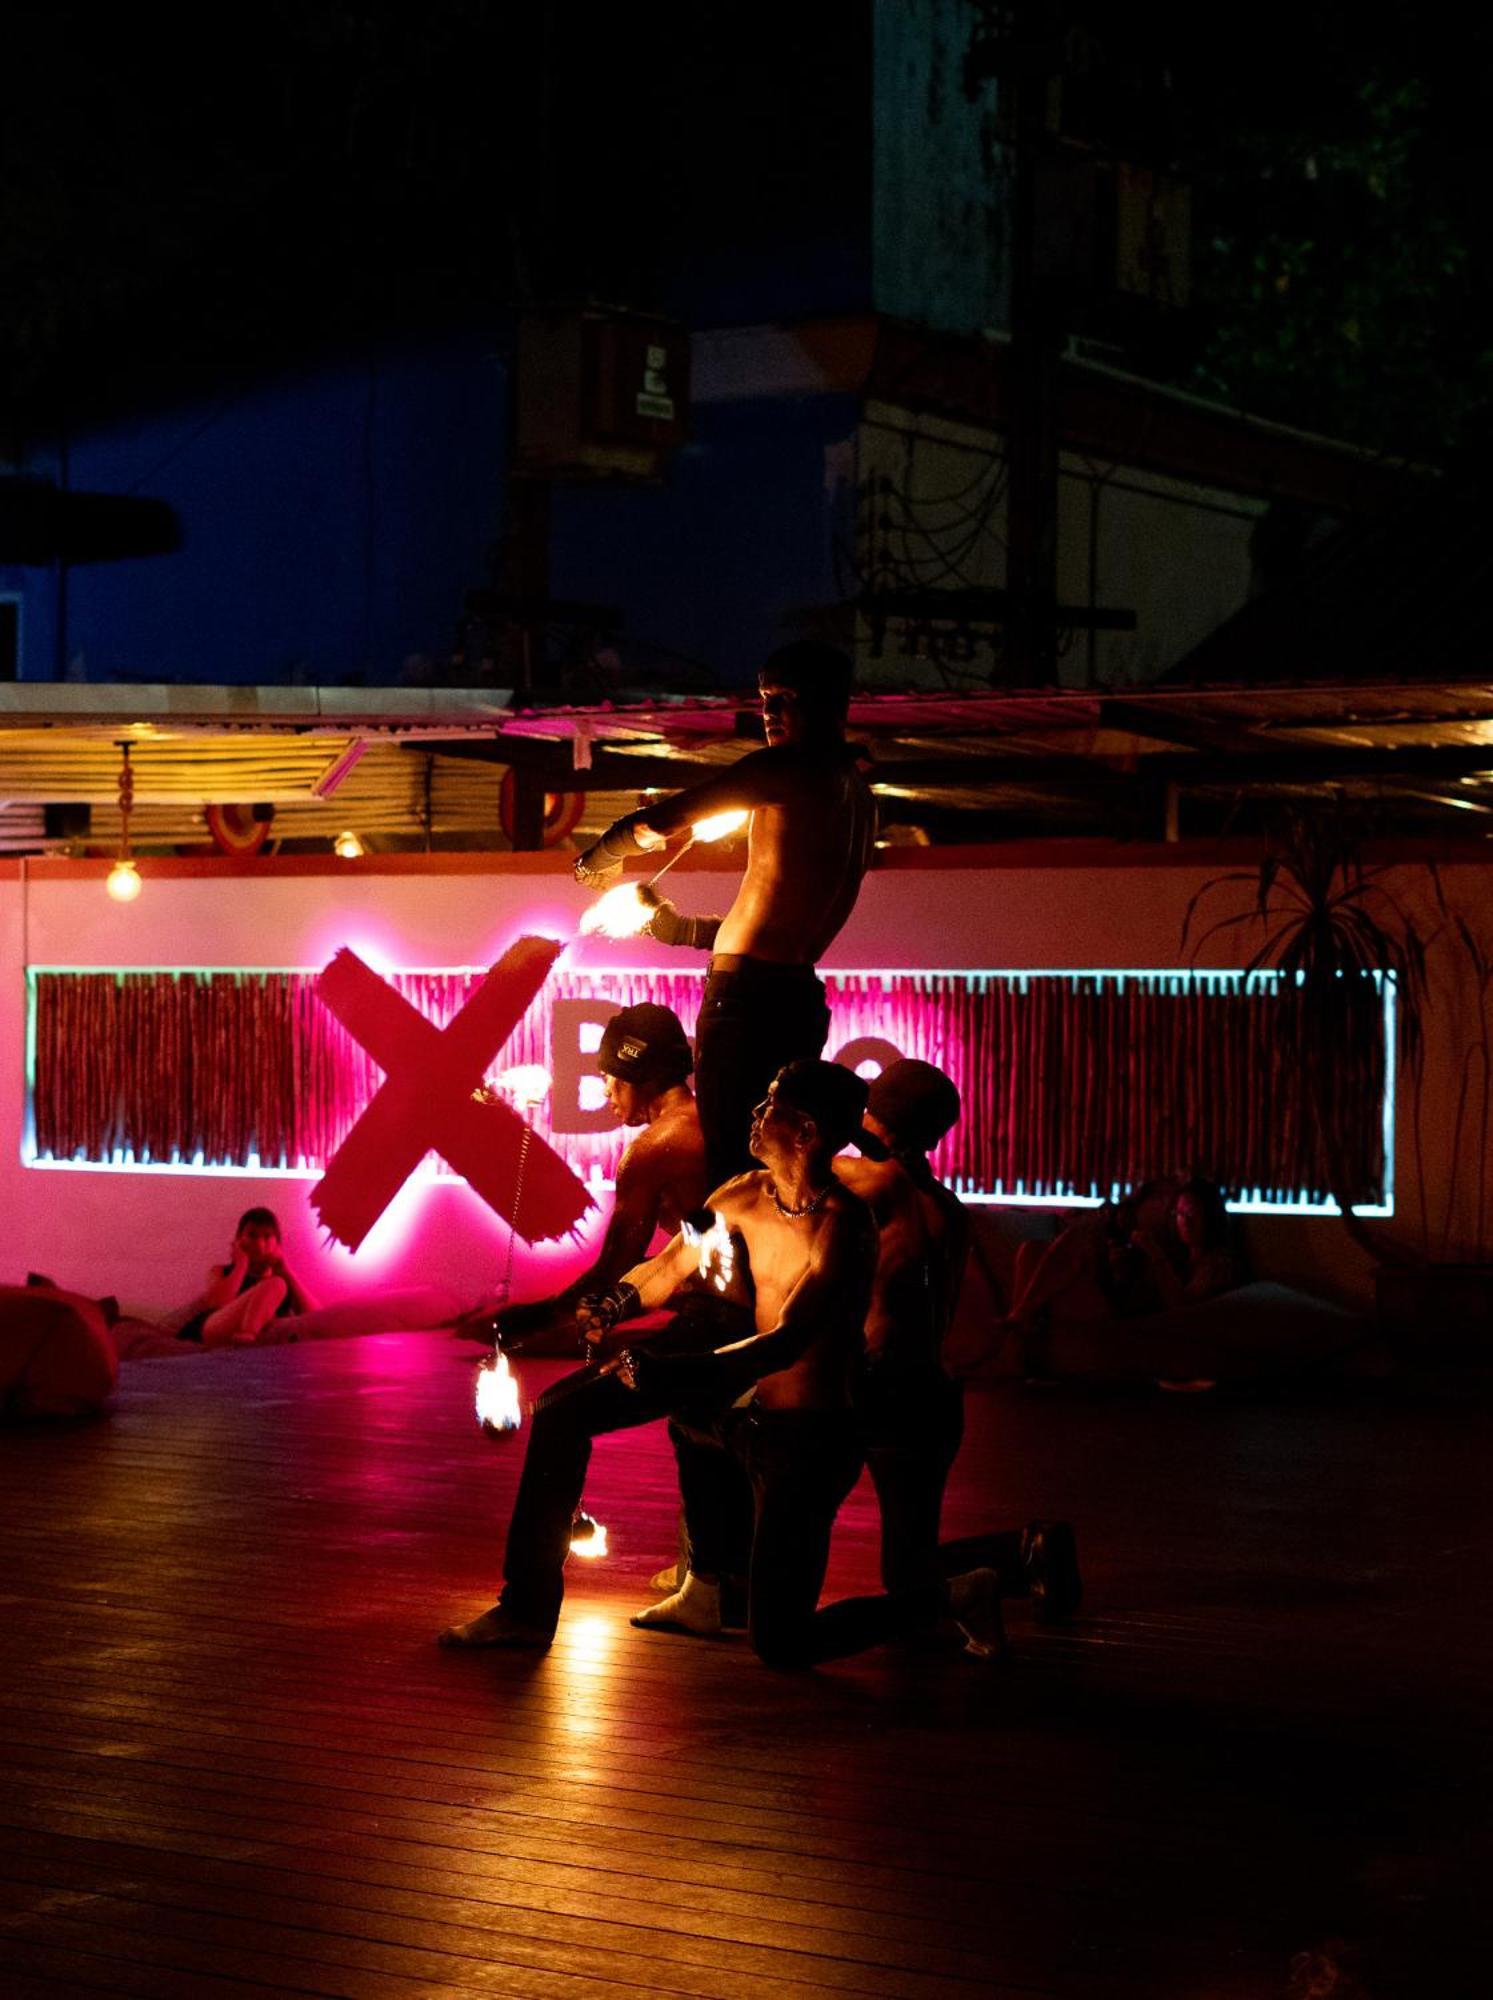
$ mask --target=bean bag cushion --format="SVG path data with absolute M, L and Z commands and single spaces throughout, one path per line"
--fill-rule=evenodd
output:
M 117 1355 L 102 1311 L 95 1301 L 48 1285 L 0 1286 L 0 1410 L 13 1417 L 71 1417 L 95 1413 L 107 1400 L 117 1384 Z
M 453 1325 L 469 1300 L 439 1285 L 381 1292 L 269 1321 L 253 1345 L 268 1346 L 403 1331 L 422 1331 Z M 120 1359 L 179 1358 L 217 1351 L 176 1337 L 172 1326 L 184 1316 L 177 1314 L 157 1323 L 130 1317 L 120 1319 L 113 1331 Z

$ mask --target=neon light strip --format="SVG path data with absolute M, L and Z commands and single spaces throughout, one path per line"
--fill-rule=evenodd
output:
M 135 1161 L 125 1153 L 108 1162 L 41 1159 L 36 1155 L 31 1117 L 35 1045 L 35 978 L 39 973 L 86 975 L 154 974 L 251 977 L 290 974 L 318 975 L 321 967 L 84 966 L 38 965 L 27 968 L 27 1128 L 21 1150 L 22 1164 L 41 1171 L 184 1175 L 316 1181 L 324 1169 Z M 1127 979 L 1171 982 L 1173 992 L 1201 983 L 1207 990 L 1230 984 L 1244 993 L 1278 985 L 1285 975 L 1270 968 L 1247 973 L 1241 968 L 946 968 L 906 967 L 841 969 L 820 967 L 821 976 L 838 982 L 945 978 L 983 985 L 994 980 L 1086 979 L 1123 988 Z M 1383 1111 L 1384 1191 L 1379 1203 L 1354 1205 L 1353 1215 L 1373 1219 L 1391 1218 L 1395 1211 L 1396 990 L 1393 973 L 1373 973 L 1383 995 L 1386 1060 Z M 961 1176 L 952 1185 L 966 1205 L 1056 1209 L 1096 1208 L 1122 1191 L 1114 1188 L 1109 1197 L 1068 1192 L 1028 1192 L 1020 1181 L 1014 1191 L 977 1189 L 963 1185 Z M 1269 1193 L 1258 1189 L 1225 1205 L 1231 1213 L 1335 1217 L 1343 1213 L 1337 1201 L 1298 1190 Z M 486 974 L 486 966 L 392 967 L 392 976 L 469 977 Z M 604 965 L 572 966 L 573 977 L 643 977 L 653 968 Z M 418 1184 L 465 1183 L 448 1169 L 422 1167 L 411 1179 Z M 671 976 L 704 980 L 709 967 L 670 968 Z M 595 1177 L 587 1185 L 610 1193 L 612 1181 Z

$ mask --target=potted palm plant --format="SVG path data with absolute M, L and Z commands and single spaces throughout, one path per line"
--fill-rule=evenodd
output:
M 1227 872 L 1205 884 L 1188 905 L 1181 943 L 1195 955 L 1211 937 L 1237 929 L 1259 933 L 1246 971 L 1276 971 L 1294 992 L 1294 1003 L 1282 1009 L 1283 1057 L 1301 1077 L 1303 1109 L 1314 1130 L 1323 1177 L 1350 1234 L 1374 1259 L 1380 1323 L 1399 1355 L 1419 1359 L 1493 1355 L 1486 1331 L 1493 1322 L 1489 1181 L 1493 1135 L 1493 952 L 1465 913 L 1450 904 L 1435 864 L 1422 864 L 1423 881 L 1411 895 L 1403 867 L 1367 864 L 1353 828 L 1341 815 L 1296 814 L 1275 835 L 1256 870 Z M 1382 979 L 1394 981 L 1397 1055 L 1403 1095 L 1409 1100 L 1414 1170 L 1410 1233 L 1376 1224 L 1354 1211 L 1365 1202 L 1362 1150 L 1364 1065 L 1382 1057 Z M 1200 929 L 1203 908 L 1229 890 L 1244 903 Z M 1428 1089 L 1428 1030 L 1435 1030 L 1434 1086 Z M 1437 1172 L 1428 1171 L 1428 1149 L 1438 1146 Z

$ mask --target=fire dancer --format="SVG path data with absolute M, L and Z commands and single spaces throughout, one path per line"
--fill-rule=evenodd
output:
M 724 811 L 747 808 L 751 815 L 746 872 L 727 916 L 684 916 L 661 895 L 647 929 L 661 943 L 712 951 L 696 1034 L 696 1087 L 711 1186 L 752 1168 L 749 1141 L 753 1108 L 782 1064 L 820 1055 L 828 1035 L 829 1013 L 815 964 L 849 917 L 873 849 L 875 803 L 844 735 L 853 670 L 843 652 L 808 640 L 779 649 L 758 675 L 766 743 L 717 777 L 617 821 L 574 864 L 579 881 L 607 888 L 630 855 L 653 850 L 691 824 Z
M 721 1584 L 749 1527 L 748 1632 L 755 1650 L 771 1666 L 802 1667 L 918 1630 L 950 1611 L 963 1624 L 970 1650 L 988 1654 L 1000 1646 L 998 1577 L 988 1568 L 944 1580 L 935 1561 L 938 1502 L 952 1453 L 944 1450 L 947 1421 L 930 1447 L 919 1435 L 909 1442 L 922 1461 L 922 1487 L 932 1487 L 930 1549 L 926 1506 L 911 1508 L 912 1481 L 887 1518 L 898 1525 L 899 1560 L 889 1568 L 887 1595 L 848 1600 L 817 1610 L 833 1521 L 863 1464 L 862 1427 L 851 1400 L 863 1353 L 861 1328 L 876 1326 L 883 1349 L 906 1349 L 904 1383 L 913 1380 L 911 1359 L 935 1372 L 938 1323 L 916 1292 L 940 1264 L 955 1283 L 963 1255 L 946 1207 L 938 1202 L 941 1254 L 934 1258 L 906 1170 L 890 1164 L 875 1190 L 884 1211 L 879 1254 L 870 1236 L 876 1213 L 846 1184 L 865 1180 L 855 1167 L 836 1172 L 832 1156 L 853 1139 L 867 1146 L 878 1134 L 858 1129 L 867 1094 L 863 1081 L 838 1065 L 799 1062 L 782 1071 L 755 1115 L 751 1147 L 766 1171 L 732 1185 L 758 1184 L 737 1218 L 761 1301 L 764 1286 L 786 1299 L 777 1334 L 783 1355 L 775 1371 L 761 1376 L 749 1401 L 706 1415 L 682 1408 L 669 1428 L 679 1467 L 691 1553 L 682 1589 L 632 1621 L 641 1626 L 709 1633 L 721 1630 Z M 677 1403 L 711 1363 L 644 1355 L 628 1371 L 644 1395 L 665 1394 L 672 1380 Z M 804 1340 L 784 1341 L 782 1329 L 812 1319 Z
M 865 1083 L 841 1066 L 805 1060 L 783 1070 L 752 1128 L 765 1167 L 718 1189 L 711 1204 L 750 1260 L 756 1330 L 749 1338 L 701 1356 L 625 1352 L 600 1376 L 541 1410 L 534 1420 L 507 1543 L 504 1592 L 497 1607 L 441 1635 L 444 1645 L 543 1648 L 552 1638 L 561 1603 L 570 1525 L 596 1435 L 654 1420 L 674 1408 L 705 1435 L 738 1438 L 764 1471 L 753 1569 L 752 1634 L 762 1656 L 785 1663 L 851 1649 L 833 1612 L 815 1614 L 834 1514 L 859 1472 L 860 1460 L 849 1396 L 874 1263 L 873 1224 L 863 1203 L 834 1179 L 829 1160 L 857 1131 L 865 1103 Z M 663 1303 L 699 1273 L 699 1246 L 681 1234 L 586 1314 L 598 1333 Z M 973 1622 L 988 1618 L 998 1580 L 988 1573 L 939 1587 L 940 1599 Z M 899 1600 L 881 1599 L 855 1621 L 855 1648 L 900 1627 L 906 1614 Z M 826 1617 L 841 1642 L 824 1649 Z M 732 1404 L 755 1381 L 751 1401 Z
M 549 1333 L 574 1335 L 576 1310 L 582 1298 L 612 1288 L 626 1270 L 644 1258 L 658 1228 L 675 1233 L 686 1215 L 702 1206 L 706 1190 L 704 1148 L 696 1106 L 687 1080 L 694 1065 L 690 1043 L 676 1014 L 666 1006 L 645 1002 L 618 1011 L 605 1026 L 597 1058 L 612 1115 L 626 1128 L 641 1128 L 624 1151 L 617 1169 L 614 1206 L 598 1256 L 588 1270 L 550 1298 L 471 1315 L 458 1330 L 488 1342 L 495 1331 L 505 1346 Z
M 970 1245 L 969 1217 L 957 1197 L 934 1176 L 928 1155 L 954 1126 L 962 1109 L 958 1088 L 936 1065 L 900 1059 L 883 1070 L 870 1085 L 866 1125 L 891 1154 L 885 1162 L 863 1157 L 836 1161 L 836 1173 L 870 1205 L 878 1225 L 878 1264 L 866 1329 L 867 1350 L 856 1393 L 865 1450 L 881 1512 L 881 1572 L 887 1591 L 909 1590 L 980 1563 L 997 1569 L 1004 1594 L 1031 1596 L 1044 1623 L 1070 1616 L 1081 1596 L 1075 1541 L 1068 1522 L 1046 1521 L 940 1548 L 938 1537 L 943 1494 L 963 1436 L 963 1389 L 942 1366 L 942 1349 L 957 1307 Z

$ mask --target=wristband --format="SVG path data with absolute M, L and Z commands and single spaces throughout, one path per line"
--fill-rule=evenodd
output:
M 713 916 L 683 916 L 670 900 L 648 887 L 639 889 L 640 898 L 653 906 L 653 913 L 644 927 L 645 933 L 664 945 L 704 949 L 711 947 L 723 919 Z
M 608 1332 L 624 1319 L 636 1316 L 643 1305 L 636 1287 L 624 1280 L 605 1292 L 584 1297 L 579 1303 L 591 1320 L 601 1322 L 601 1331 Z

